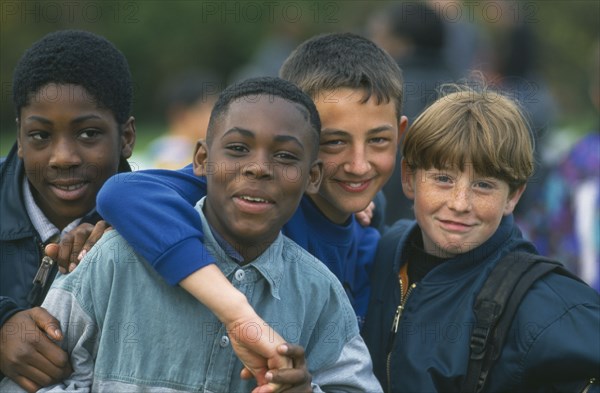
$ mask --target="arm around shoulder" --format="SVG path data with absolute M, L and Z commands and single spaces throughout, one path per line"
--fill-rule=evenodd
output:
M 213 258 L 202 244 L 204 238 L 200 217 L 194 207 L 195 203 L 207 193 L 205 180 L 194 175 L 190 166 L 177 171 L 152 170 L 124 173 L 114 176 L 107 181 L 98 195 L 97 208 L 102 217 L 118 230 L 133 248 L 145 258 L 163 278 L 173 286 L 193 272 L 214 262 Z M 165 228 L 178 228 L 174 231 L 165 231 Z

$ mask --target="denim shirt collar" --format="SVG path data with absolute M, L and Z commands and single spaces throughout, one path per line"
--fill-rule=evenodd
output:
M 280 299 L 280 289 L 284 271 L 283 244 L 283 235 L 280 233 L 271 245 L 260 255 L 250 263 L 242 267 L 238 263 L 237 258 L 233 258 L 219 243 L 215 238 L 202 210 L 207 197 L 204 197 L 197 202 L 195 208 L 201 217 L 202 223 L 202 228 L 204 235 L 204 243 L 208 250 L 213 254 L 216 259 L 216 264 L 225 276 L 229 277 L 235 271 L 241 269 L 250 269 L 254 268 L 269 284 L 271 294 L 275 299 Z M 228 248 L 233 249 L 230 244 Z

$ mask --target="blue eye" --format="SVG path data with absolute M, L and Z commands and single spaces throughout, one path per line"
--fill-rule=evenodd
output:
M 449 176 L 445 175 L 437 175 L 435 178 L 436 181 L 441 182 L 450 182 L 451 180 L 451 178 Z
M 492 189 L 493 187 L 493 185 L 491 183 L 483 181 L 479 181 L 475 183 L 475 186 L 479 188 L 488 189 Z

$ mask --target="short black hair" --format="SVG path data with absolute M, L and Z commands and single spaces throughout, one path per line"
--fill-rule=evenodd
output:
M 212 110 L 207 133 L 207 144 L 210 144 L 212 140 L 213 129 L 217 121 L 226 114 L 231 103 L 235 100 L 250 96 L 267 95 L 271 100 L 275 97 L 279 97 L 298 105 L 305 111 L 305 118 L 309 123 L 314 132 L 313 156 L 316 156 L 319 146 L 319 140 L 321 129 L 321 124 L 318 112 L 314 103 L 310 97 L 294 84 L 277 77 L 258 77 L 247 79 L 239 83 L 234 83 L 223 90 L 219 96 Z
M 29 104 L 34 95 L 42 88 L 50 83 L 61 84 L 71 84 L 83 87 L 99 107 L 107 109 L 113 113 L 118 124 L 122 126 L 128 119 L 131 112 L 133 96 L 133 87 L 129 65 L 124 55 L 109 41 L 103 37 L 89 32 L 77 30 L 62 30 L 48 34 L 27 49 L 16 66 L 13 77 L 13 101 L 18 119 L 20 119 L 21 109 Z
M 305 41 L 296 48 L 285 61 L 280 70 L 279 77 L 294 83 L 317 101 L 321 92 L 340 88 L 361 89 L 366 93 L 363 102 L 367 101 L 373 94 L 376 98 L 378 104 L 383 103 L 394 102 L 398 119 L 401 115 L 403 95 L 403 81 L 402 72 L 396 61 L 386 52 L 367 38 L 351 33 L 330 33 L 316 36 Z

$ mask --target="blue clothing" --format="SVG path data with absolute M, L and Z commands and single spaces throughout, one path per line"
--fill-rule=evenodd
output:
M 406 263 L 407 238 L 421 231 L 414 221 L 399 221 L 396 225 L 405 227 L 405 231 L 389 232 L 382 237 L 381 244 L 388 241 L 396 245 L 393 258 L 384 258 L 378 252 L 372 276 L 373 292 L 363 334 L 372 356 L 375 373 L 387 392 L 458 391 L 466 372 L 469 356 L 469 340 L 474 321 L 473 308 L 474 300 L 493 267 L 506 254 L 513 251 L 535 252 L 533 245 L 523 239 L 511 216 L 506 216 L 494 235 L 483 244 L 473 250 L 445 261 L 428 272 L 407 295 L 396 334 L 390 333 L 394 316 L 400 301 L 398 277 L 401 266 Z M 503 351 L 489 375 L 486 392 L 567 391 L 563 383 L 578 381 L 583 385 L 593 377 L 600 376 L 600 295 L 583 283 L 552 272 L 537 281 L 524 297 L 511 326 Z
M 99 212 L 157 271 L 169 284 L 176 284 L 195 271 L 214 262 L 214 258 L 203 245 L 204 234 L 193 204 L 206 194 L 206 179 L 195 176 L 191 165 L 178 171 L 152 170 L 139 171 L 116 176 L 108 180 L 98 195 L 97 206 Z M 370 290 L 368 277 L 371 268 L 380 234 L 375 228 L 361 226 L 352 216 L 345 225 L 334 224 L 321 213 L 308 197 L 304 196 L 295 214 L 283 228 L 283 233 L 326 264 L 342 283 L 348 294 L 360 323 L 365 318 Z M 141 227 L 138 222 L 146 222 Z
M 43 306 L 60 320 L 65 339 L 61 344 L 70 355 L 74 373 L 60 385 L 49 387 L 50 391 L 89 389 L 93 391 L 162 392 L 250 392 L 255 386 L 255 380 L 243 380 L 239 377 L 242 365 L 234 353 L 227 330 L 214 315 L 180 287 L 168 285 L 115 230 L 104 235 L 73 273 L 57 278 Z M 237 289 L 244 294 L 257 313 L 287 341 L 304 346 L 309 372 L 313 375 L 314 391 L 377 392 L 382 390 L 373 373 L 369 353 L 358 331 L 353 311 L 340 283 L 323 264 L 288 238 L 280 234 L 273 244 L 253 261 L 242 267 L 223 250 L 213 236 L 201 211 L 202 201 L 196 207 L 203 226 L 206 247 L 216 258 L 216 264 Z M 252 326 L 244 330 L 248 335 L 270 334 L 264 326 Z M 14 384 L 4 379 L 1 391 L 14 390 Z
M 571 270 L 600 293 L 600 129 L 589 133 L 572 146 L 562 160 L 550 168 L 541 185 L 528 192 L 532 201 L 530 208 L 526 209 L 517 220 L 527 238 L 534 243 L 541 254 L 561 261 Z

